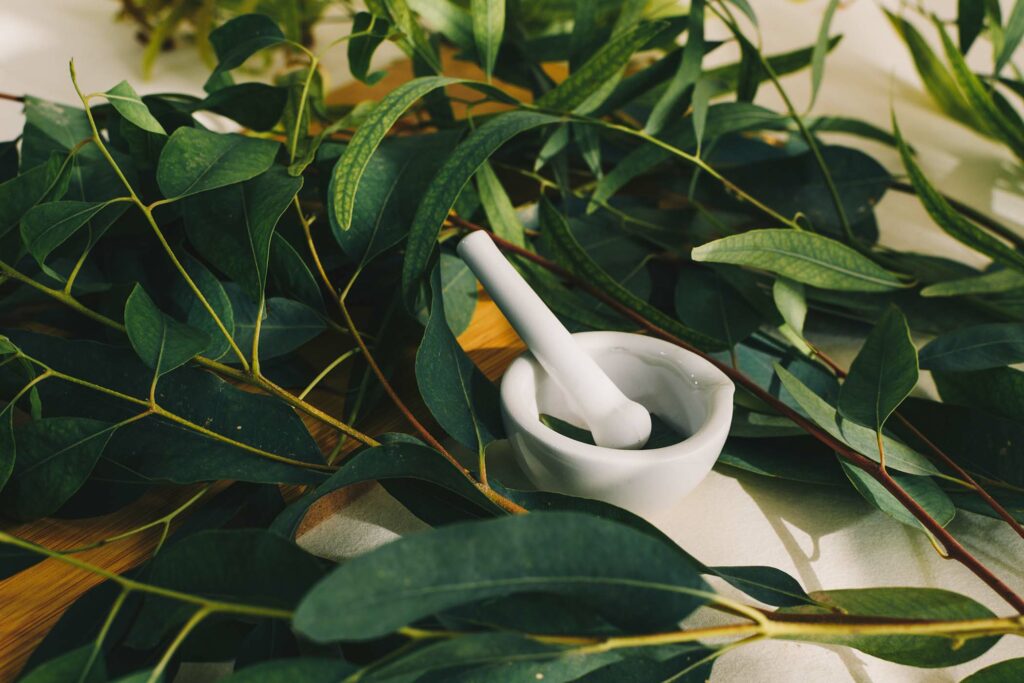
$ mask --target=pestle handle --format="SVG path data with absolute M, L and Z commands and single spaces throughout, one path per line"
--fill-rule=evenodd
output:
M 622 449 L 641 448 L 649 438 L 651 429 L 650 415 L 646 408 L 625 396 L 588 353 L 579 347 L 570 333 L 499 250 L 487 232 L 479 230 L 463 238 L 457 247 L 458 252 L 541 365 L 580 412 L 599 446 Z

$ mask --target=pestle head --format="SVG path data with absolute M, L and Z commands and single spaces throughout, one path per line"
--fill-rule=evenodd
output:
M 645 407 L 635 401 L 627 401 L 606 418 L 599 420 L 594 420 L 589 425 L 596 445 L 607 448 L 630 450 L 640 449 L 644 447 L 650 437 L 652 429 L 652 422 L 650 413 Z

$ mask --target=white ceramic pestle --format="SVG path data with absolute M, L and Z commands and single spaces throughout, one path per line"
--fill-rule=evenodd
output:
M 650 436 L 652 425 L 649 411 L 642 405 L 628 398 L 600 367 L 586 350 L 581 347 L 536 293 L 501 253 L 487 232 L 480 230 L 462 239 L 458 246 L 458 252 L 543 368 L 559 387 L 592 434 L 596 444 L 601 447 L 616 449 L 639 449 L 645 445 Z

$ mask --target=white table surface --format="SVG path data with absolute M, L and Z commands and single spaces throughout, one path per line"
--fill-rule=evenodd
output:
M 1008 611 L 1000 599 L 957 563 L 940 560 L 923 536 L 872 509 L 851 490 L 839 492 L 749 476 L 733 477 L 712 473 L 687 500 L 651 520 L 703 562 L 713 565 L 768 564 L 791 573 L 809 590 L 877 586 L 933 586 L 964 593 L 1002 614 Z M 918 149 L 923 168 L 941 189 L 1019 229 L 1024 223 L 1024 186 L 1020 167 L 1004 149 L 941 116 L 924 93 L 908 55 L 874 1 L 855 0 L 838 10 L 832 30 L 846 35 L 829 60 L 814 113 L 856 116 L 887 129 L 893 102 L 906 137 Z M 130 26 L 111 22 L 117 3 L 103 0 L 4 0 L 0 5 L 0 91 L 74 102 L 66 61 L 74 56 L 84 90 L 105 89 L 126 77 L 142 92 L 179 91 L 200 94 L 207 71 L 190 48 L 160 56 L 151 82 L 140 79 L 140 51 Z M 922 670 L 885 662 L 856 651 L 799 643 L 767 642 L 746 646 L 724 656 L 715 667 L 713 681 L 953 682 L 989 663 L 1024 654 L 1024 641 L 1005 638 L 980 659 L 952 669 Z M 350 557 L 401 535 L 426 528 L 379 489 L 302 536 L 301 543 L 311 551 L 338 559 Z M 952 256 L 980 265 L 985 260 L 961 247 L 932 225 L 912 197 L 890 192 L 877 208 L 884 243 L 896 247 Z M 1024 591 L 1024 543 L 1000 522 L 961 511 L 948 528 L 1017 591 Z M 825 1 L 754 0 L 769 52 L 813 44 Z M 0 100 L 0 139 L 14 138 L 23 122 L 18 105 Z M 842 143 L 864 148 L 892 171 L 901 170 L 896 153 L 881 145 L 845 138 Z M 803 72 L 784 81 L 798 107 L 807 101 L 810 74 Z M 326 62 L 337 79 L 345 78 L 344 50 L 336 50 Z M 189 672 L 189 680 L 207 679 L 223 669 L 198 666 Z M 782 104 L 766 85 L 757 100 L 777 109 Z M 929 4 L 950 16 L 956 2 L 944 0 Z M 836 348 L 841 362 L 848 363 L 855 349 Z M 731 55 L 724 47 L 714 58 L 722 61 Z M 719 618 L 701 615 L 696 622 Z

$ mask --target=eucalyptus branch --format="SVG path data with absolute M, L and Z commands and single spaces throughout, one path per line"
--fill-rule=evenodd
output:
M 127 190 L 132 200 L 143 214 L 172 263 L 221 332 L 244 368 L 248 370 L 249 366 L 247 359 L 222 321 L 205 296 L 188 273 L 167 241 L 154 216 L 151 207 L 146 205 L 139 197 L 119 166 L 110 153 L 100 134 L 91 110 L 88 97 L 83 94 L 78 84 L 73 59 L 69 64 L 70 74 L 73 85 L 83 105 L 93 136 L 93 140 L 106 160 Z
M 724 374 L 846 460 L 871 476 L 899 501 L 944 548 L 948 557 L 961 563 L 1019 612 L 1024 612 L 1024 600 L 969 552 L 957 539 L 940 524 L 876 462 L 858 452 L 825 431 L 764 389 L 748 376 L 729 364 L 722 362 L 658 326 L 633 309 L 606 295 L 602 290 L 579 278 L 566 269 L 547 259 L 492 235 L 495 242 L 500 248 L 532 261 L 553 273 L 580 286 L 590 294 L 648 331 L 702 357 L 720 369 Z M 484 229 L 459 218 L 458 224 L 469 229 Z
M 1024 237 L 991 217 L 958 200 L 951 197 L 947 194 L 942 193 L 943 197 L 957 212 L 1012 244 L 1017 250 L 1024 250 Z M 889 188 L 902 193 L 917 196 L 916 190 L 912 184 L 894 179 L 890 181 Z

